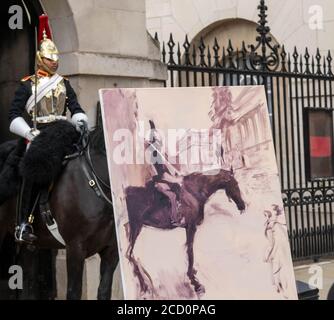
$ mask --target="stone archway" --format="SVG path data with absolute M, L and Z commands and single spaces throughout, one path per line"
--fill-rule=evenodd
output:
M 45 13 L 48 15 L 52 32 L 53 39 L 56 44 L 59 51 L 62 56 L 69 53 L 78 51 L 79 44 L 78 39 L 78 34 L 76 24 L 74 20 L 74 16 L 73 11 L 70 0 L 40 0 L 42 6 Z M 79 5 L 83 5 L 81 2 Z
M 2 31 L 0 46 L 0 143 L 13 138 L 8 129 L 9 125 L 7 117 L 8 111 L 16 89 L 20 80 L 25 76 L 33 73 L 34 71 L 36 41 L 35 36 L 38 24 L 38 16 L 44 12 L 48 14 L 54 39 L 61 53 L 66 53 L 75 51 L 78 47 L 77 32 L 73 18 L 72 12 L 67 0 L 51 1 L 53 0 L 31 0 L 27 1 L 13 0 L 3 0 L 0 5 L 1 9 L 0 14 L 0 27 Z M 9 8 L 14 5 L 18 5 L 22 8 L 23 16 L 23 29 L 10 29 L 8 23 L 10 17 Z
M 23 77 L 34 72 L 36 41 L 36 33 L 38 22 L 38 16 L 43 13 L 43 9 L 38 0 L 21 1 L 19 0 L 2 0 L 0 6 L 0 27 L 3 32 L 1 36 L 0 51 L 0 143 L 13 138 L 18 138 L 9 133 L 8 112 L 10 105 L 20 81 Z M 14 239 L 9 233 L 0 248 L 0 299 L 53 299 L 56 297 L 55 272 L 55 252 L 48 250 L 38 250 L 32 251 L 22 248 L 19 256 L 15 255 L 16 249 Z M 8 280 L 10 276 L 8 272 L 10 266 L 15 264 L 22 266 L 24 273 L 22 290 L 10 290 L 8 284 Z M 13 30 L 9 28 L 8 22 L 11 15 L 8 10 L 12 5 L 21 6 L 23 15 L 23 28 Z
M 0 18 L 0 28 L 3 32 L 0 43 L 0 131 L 0 143 L 13 138 L 8 129 L 9 125 L 7 117 L 9 107 L 14 95 L 16 89 L 21 78 L 33 72 L 34 68 L 35 42 L 35 27 L 37 26 L 38 16 L 42 11 L 41 7 L 38 0 L 24 1 L 25 7 L 21 4 L 24 2 L 17 0 L 3 0 L 0 5 L 1 9 Z M 17 29 L 13 30 L 9 28 L 8 21 L 11 16 L 8 9 L 13 5 L 19 5 L 23 10 L 23 29 Z

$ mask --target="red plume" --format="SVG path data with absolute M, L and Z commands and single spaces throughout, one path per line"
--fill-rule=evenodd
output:
M 47 38 L 51 40 L 52 40 L 52 38 L 50 29 L 49 24 L 48 17 L 46 14 L 42 14 L 44 15 L 39 16 L 39 22 L 38 39 L 38 45 L 43 39 L 43 31 L 45 30 Z

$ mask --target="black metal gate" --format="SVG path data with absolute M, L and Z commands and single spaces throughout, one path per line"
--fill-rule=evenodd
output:
M 294 259 L 315 258 L 334 253 L 334 226 L 333 222 L 334 178 L 311 180 L 306 177 L 305 158 L 306 150 L 304 145 L 306 132 L 303 116 L 305 110 L 315 108 L 321 110 L 326 109 L 333 112 L 333 90 L 334 76 L 332 70 L 332 58 L 330 52 L 324 58 L 320 53 L 319 48 L 315 56 L 311 56 L 307 48 L 304 54 L 298 54 L 296 47 L 292 54 L 287 53 L 284 47 L 273 45 L 266 19 L 267 7 L 264 0 L 261 0 L 258 7 L 260 20 L 257 29 L 258 34 L 255 45 L 247 45 L 243 42 L 241 49 L 234 49 L 231 40 L 226 48 L 219 46 L 217 38 L 211 46 L 205 44 L 202 38 L 195 44 L 190 44 L 186 36 L 183 46 L 184 51 L 181 55 L 180 44 L 175 43 L 172 35 L 167 43 L 162 43 L 162 61 L 167 64 L 169 76 L 166 86 L 208 86 L 231 85 L 265 85 L 280 178 L 283 201 L 285 206 L 292 254 Z

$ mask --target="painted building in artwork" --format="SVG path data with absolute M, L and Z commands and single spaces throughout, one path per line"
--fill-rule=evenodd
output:
M 212 108 L 209 114 L 213 122 L 212 126 L 207 130 L 188 129 L 178 141 L 176 162 L 182 174 L 188 174 L 194 172 L 203 172 L 220 168 L 230 170 L 231 168 L 238 169 L 246 167 L 251 167 L 254 163 L 260 161 L 257 158 L 257 152 L 263 148 L 267 149 L 271 142 L 271 129 L 268 125 L 266 109 L 263 108 L 263 103 L 259 103 L 256 98 L 258 91 L 251 88 L 246 88 L 242 90 L 239 96 L 232 99 L 229 88 L 214 88 Z
M 225 124 L 223 128 L 223 135 L 226 148 L 224 157 L 225 163 L 229 166 L 233 165 L 237 168 L 252 166 L 252 162 L 257 162 L 260 160 L 256 158 L 257 152 L 262 148 L 268 148 L 271 141 L 271 128 L 268 126 L 266 109 L 263 108 L 263 103 L 259 103 L 256 99 L 256 95 L 258 91 L 251 88 L 244 88 L 238 97 L 236 97 L 228 107 L 222 118 L 222 122 Z
M 214 140 L 211 130 L 201 129 L 187 129 L 177 142 L 177 152 L 176 161 L 178 170 L 180 171 L 182 175 L 187 175 L 196 172 L 205 172 L 221 168 L 222 166 L 221 159 L 219 152 L 221 143 L 220 142 L 222 138 L 220 130 L 217 130 L 217 134 Z

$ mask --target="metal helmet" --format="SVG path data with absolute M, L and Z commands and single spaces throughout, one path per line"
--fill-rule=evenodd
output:
M 43 62 L 42 58 L 46 58 L 55 61 L 59 61 L 59 52 L 56 46 L 52 40 L 52 38 L 47 15 L 44 14 L 39 17 L 39 26 L 38 39 L 39 49 L 36 54 L 36 62 L 38 67 L 41 67 L 51 74 L 55 73 L 47 67 Z

